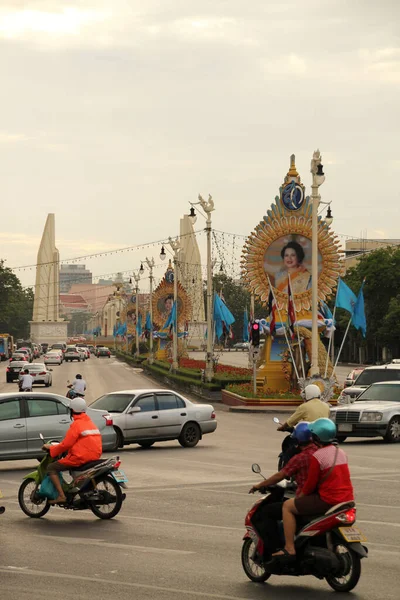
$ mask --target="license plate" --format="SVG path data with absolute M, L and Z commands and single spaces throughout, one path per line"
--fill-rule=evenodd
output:
M 112 475 L 117 482 L 120 483 L 124 483 L 128 482 L 128 479 L 124 472 L 124 471 L 119 469 L 119 470 L 114 471 L 113 470 Z
M 347 542 L 365 542 L 368 540 L 367 539 L 357 527 L 339 527 L 339 530 L 344 538 Z
M 337 429 L 338 427 L 338 431 L 347 432 L 352 432 L 353 427 L 352 424 L 348 424 L 347 423 L 343 424 L 338 424 Z

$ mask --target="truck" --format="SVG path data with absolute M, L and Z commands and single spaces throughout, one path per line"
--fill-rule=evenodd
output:
M 9 334 L 5 333 L 0 335 L 0 360 L 3 361 L 8 360 L 12 355 L 14 347 L 13 337 Z

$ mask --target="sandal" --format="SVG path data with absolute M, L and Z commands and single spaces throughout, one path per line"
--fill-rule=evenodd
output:
M 271 562 L 275 560 L 288 562 L 296 560 L 296 554 L 291 554 L 284 548 L 278 550 L 278 552 L 282 552 L 282 554 L 276 554 L 272 555 L 270 563 Z

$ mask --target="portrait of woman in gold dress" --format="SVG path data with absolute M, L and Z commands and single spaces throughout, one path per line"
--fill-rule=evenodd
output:
M 288 289 L 289 275 L 293 294 L 298 294 L 306 291 L 311 288 L 311 274 L 303 264 L 305 253 L 303 247 L 297 242 L 290 240 L 282 249 L 280 254 L 283 262 L 281 269 L 276 273 L 275 280 L 275 287 L 282 292 L 287 292 Z

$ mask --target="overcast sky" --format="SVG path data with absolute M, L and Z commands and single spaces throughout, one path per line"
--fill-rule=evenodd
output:
M 395 0 L 305 0 L 301 2 L 277 0 L 2 0 L 0 7 L 1 114 L 0 119 L 0 254 L 10 267 L 34 263 L 47 212 L 55 212 L 57 243 L 63 258 L 161 239 L 179 233 L 179 219 L 198 195 L 212 193 L 216 208 L 212 219 L 216 229 L 248 235 L 269 208 L 288 169 L 290 153 L 295 153 L 298 170 L 310 194 L 309 164 L 314 149 L 321 148 L 326 176 L 321 199 L 332 200 L 333 228 L 340 234 L 378 238 L 399 237 L 400 167 L 399 131 L 400 81 L 399 3 Z M 159 245 L 152 250 L 112 255 L 85 262 L 96 275 L 139 267 L 141 256 L 159 253 Z M 34 271 L 17 272 L 25 285 L 34 282 Z

